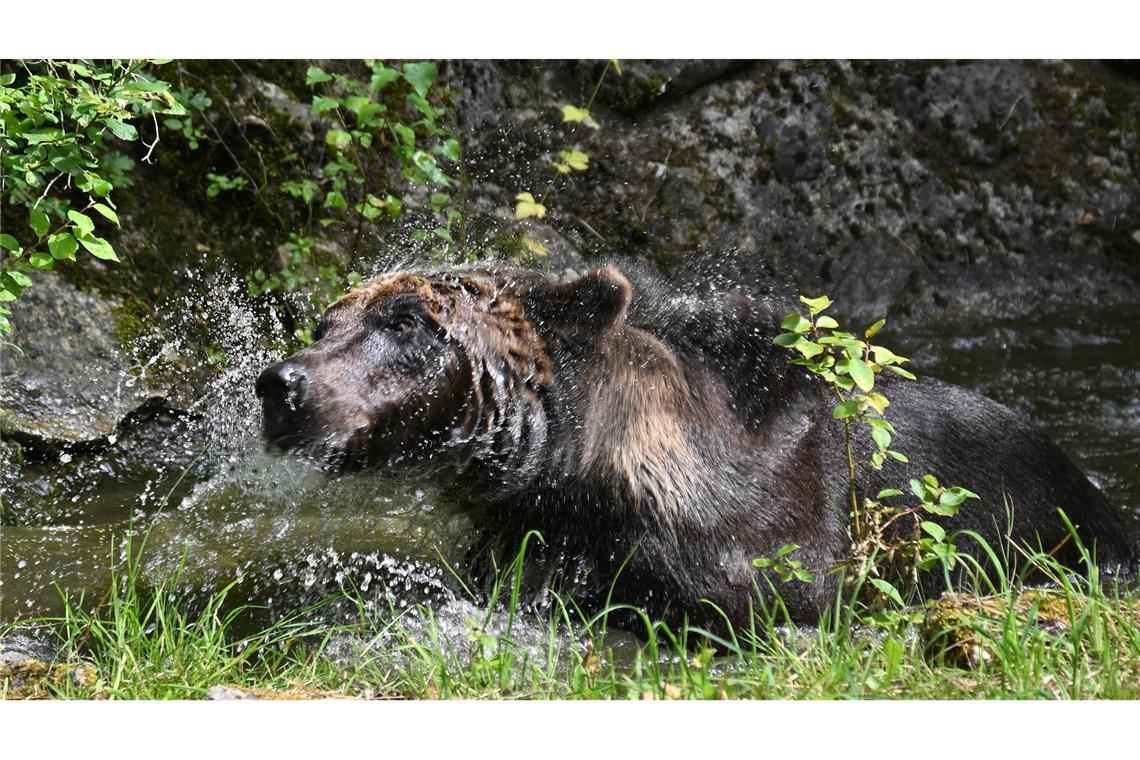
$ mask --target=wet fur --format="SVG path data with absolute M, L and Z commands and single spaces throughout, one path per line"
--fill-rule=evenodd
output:
M 737 292 L 679 303 L 645 280 L 650 299 L 634 299 L 629 281 L 613 268 L 603 268 L 569 284 L 554 284 L 535 273 L 490 268 L 389 274 L 357 290 L 329 311 L 329 324 L 357 319 L 389 298 L 416 295 L 456 353 L 450 387 L 464 389 L 448 425 L 423 452 L 434 477 L 476 516 L 483 532 L 472 557 L 473 575 L 513 556 L 527 530 L 540 530 L 546 542 L 528 569 L 527 589 L 537 597 L 549 586 L 569 589 L 588 606 L 598 606 L 613 591 L 612 600 L 643 605 L 654 615 L 719 626 L 722 612 L 735 625 L 746 625 L 753 605 L 770 597 L 750 561 L 796 542 L 804 567 L 828 568 L 843 558 L 848 548 L 842 426 L 829 417 L 833 402 L 825 386 L 786 362 L 786 352 L 772 345 L 777 319 L 766 306 Z M 972 392 L 931 380 L 885 382 L 892 422 L 913 465 L 889 464 L 880 474 L 863 467 L 861 491 L 871 494 L 925 472 L 980 493 L 949 526 L 975 530 L 996 546 L 1010 527 L 1013 539 L 1053 547 L 1067 536 L 1055 509 L 1063 507 L 1104 565 L 1128 565 L 1134 559 L 1119 516 L 1058 448 L 1009 410 Z M 811 584 L 786 584 L 779 591 L 794 619 L 811 623 L 835 596 L 835 575 L 820 575 Z M 1006 495 L 1013 503 L 1012 526 L 1006 511 Z

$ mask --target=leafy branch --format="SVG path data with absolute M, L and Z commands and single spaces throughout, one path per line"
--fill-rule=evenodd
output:
M 180 116 L 188 112 L 167 83 L 148 74 L 147 68 L 167 61 L 115 60 L 107 62 L 42 60 L 17 62 L 21 71 L 0 74 L 0 199 L 5 205 L 26 207 L 27 229 L 0 233 L 0 303 L 16 301 L 24 288 L 32 286 L 35 270 L 51 270 L 58 261 L 74 261 L 80 248 L 99 259 L 118 262 L 120 257 L 111 243 L 97 232 L 96 219 L 121 226 L 111 191 L 130 184 L 126 175 L 135 163 L 112 148 L 116 141 L 128 143 L 141 140 L 133 121 L 149 116 L 156 128 L 154 140 L 142 141 L 148 159 L 158 142 L 157 114 Z M 9 311 L 0 306 L 0 332 L 10 332 Z
M 834 568 L 807 569 L 791 556 L 799 547 L 793 543 L 783 546 L 771 557 L 756 558 L 753 565 L 773 571 L 782 581 L 809 581 L 814 573 L 850 569 L 847 582 L 860 590 L 870 621 L 888 628 L 912 619 L 900 611 L 904 601 L 897 587 L 886 576 L 889 569 L 902 570 L 917 585 L 918 573 L 942 564 L 951 568 L 958 560 L 957 549 L 943 527 L 930 517 L 953 517 L 965 500 L 979 497 L 963 487 L 943 487 L 932 474 L 910 480 L 910 492 L 918 501 L 913 505 L 886 503 L 906 494 L 900 489 L 885 489 L 860 504 L 856 476 L 857 466 L 868 465 L 880 471 L 888 460 L 908 463 L 906 455 L 890 447 L 897 432 L 884 415 L 891 401 L 876 389 L 876 377 L 885 370 L 911 381 L 916 377 L 900 365 L 910 360 L 870 341 L 886 323 L 881 319 L 859 336 L 842 330 L 834 317 L 823 314 L 833 303 L 826 295 L 816 298 L 800 297 L 808 313 L 787 315 L 773 343 L 799 354 L 788 363 L 801 366 L 827 383 L 836 400 L 831 417 L 843 422 L 851 532 L 851 555 Z M 874 446 L 869 458 L 861 460 L 856 458 L 854 436 L 856 425 L 864 425 Z

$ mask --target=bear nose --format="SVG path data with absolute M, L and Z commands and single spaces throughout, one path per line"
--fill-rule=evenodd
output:
M 270 402 L 285 403 L 291 411 L 295 411 L 301 400 L 307 380 L 306 376 L 302 368 L 290 361 L 283 361 L 269 367 L 260 374 L 255 385 L 256 395 L 260 398 Z

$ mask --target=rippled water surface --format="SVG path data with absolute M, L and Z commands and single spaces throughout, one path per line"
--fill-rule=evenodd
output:
M 1024 414 L 1065 450 L 1128 519 L 1134 532 L 1140 528 L 1140 336 L 1135 327 L 1140 319 L 1140 303 L 1100 310 L 1087 310 L 1008 323 L 942 326 L 911 331 L 904 335 L 882 335 L 883 341 L 914 360 L 915 371 L 969 387 Z

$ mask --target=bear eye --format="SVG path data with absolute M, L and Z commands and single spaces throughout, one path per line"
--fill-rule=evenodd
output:
M 411 332 L 418 326 L 419 322 L 417 318 L 412 314 L 408 313 L 399 313 L 388 319 L 385 326 L 389 329 L 400 334 L 406 334 Z

